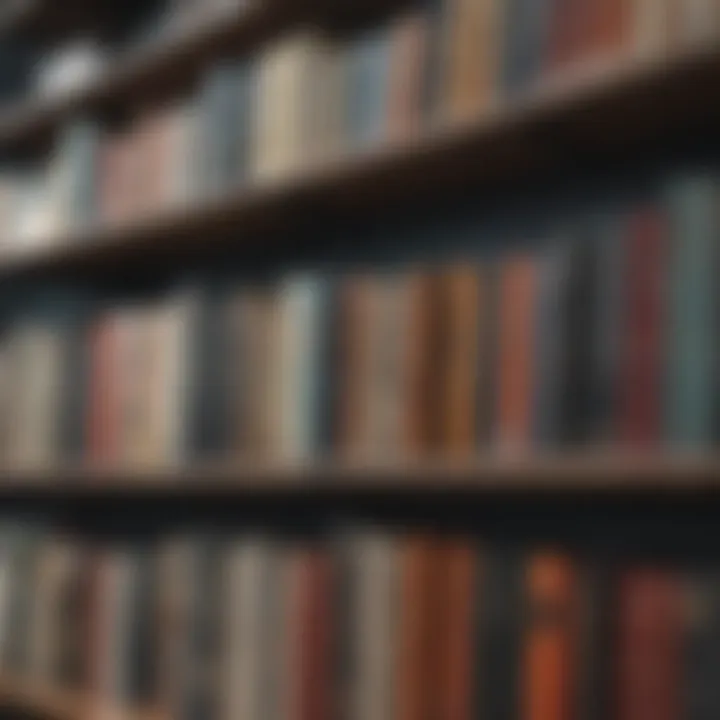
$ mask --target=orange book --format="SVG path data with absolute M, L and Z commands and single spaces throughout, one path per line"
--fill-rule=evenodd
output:
M 576 652 L 578 629 L 578 583 L 575 570 L 566 558 L 550 554 L 543 554 L 531 558 L 527 568 L 526 581 L 528 592 L 528 613 L 521 692 L 521 708 L 523 720 L 573 720 L 574 676 L 577 661 Z
M 485 305 L 484 290 L 481 271 L 472 265 L 467 265 L 448 270 L 441 278 L 442 288 L 441 306 L 442 318 L 439 330 L 442 334 L 440 339 L 442 356 L 440 412 L 442 449 L 454 456 L 468 456 L 477 448 L 479 430 L 477 421 L 480 374 L 480 348 L 483 329 L 481 322 L 485 317 L 483 310 Z
M 438 652 L 434 653 L 435 663 L 435 675 L 438 679 L 438 697 L 436 719 L 441 720 L 470 720 L 476 716 L 473 704 L 473 672 L 475 661 L 475 634 L 474 630 L 476 595 L 477 553 L 469 540 L 453 539 L 443 543 L 439 551 L 441 582 L 442 607 L 438 613 L 436 623 L 441 633 Z
M 506 262 L 500 270 L 498 348 L 498 391 L 497 400 L 496 437 L 502 449 L 525 448 L 530 438 L 532 413 L 533 379 L 533 337 L 535 330 L 534 314 L 537 271 L 533 259 L 529 256 L 520 256 Z

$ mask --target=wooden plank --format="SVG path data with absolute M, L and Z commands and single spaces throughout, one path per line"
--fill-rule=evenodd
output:
M 486 494 L 513 492 L 557 493 L 630 491 L 634 492 L 720 490 L 720 456 L 709 454 L 627 453 L 588 451 L 549 455 L 533 455 L 513 457 L 481 457 L 463 462 L 439 460 L 425 460 L 392 464 L 323 462 L 299 466 L 226 463 L 197 465 L 185 468 L 107 469 L 88 467 L 59 467 L 50 471 L 0 470 L 0 498 L 15 495 L 64 498 L 81 497 L 107 499 L 127 495 L 140 498 L 146 495 L 188 498 L 199 496 L 245 497 L 254 495 L 340 497 L 357 494 L 375 495 L 386 493 L 415 495 L 452 492 Z

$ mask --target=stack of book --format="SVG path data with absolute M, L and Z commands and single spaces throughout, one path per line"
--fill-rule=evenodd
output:
M 330 456 L 350 461 L 390 462 L 417 458 L 470 459 L 480 454 L 598 445 L 620 448 L 712 447 L 720 436 L 716 365 L 720 359 L 717 202 L 719 186 L 712 174 L 698 171 L 669 178 L 661 195 L 606 212 L 589 211 L 569 222 L 560 218 L 542 241 L 489 254 L 485 237 L 462 258 L 431 267 L 413 265 L 360 272 L 350 264 L 326 273 L 297 271 L 266 281 L 213 280 L 179 286 L 169 294 L 123 302 L 91 301 L 78 291 L 27 293 L 9 307 L 0 341 L 2 429 L 0 446 L 6 466 L 50 468 L 65 458 L 122 468 L 177 467 L 203 458 L 295 465 Z M 452 230 L 466 237 L 477 230 L 456 220 Z
M 318 720 L 340 718 L 359 720 L 469 720 L 474 717 L 571 720 L 587 716 L 709 718 L 720 714 L 720 696 L 712 679 L 720 658 L 720 577 L 715 563 L 684 565 L 603 557 L 535 546 L 521 548 L 463 536 L 411 531 L 398 535 L 365 529 L 316 540 L 270 540 L 262 536 L 170 536 L 149 547 L 95 547 L 52 536 L 35 527 L 4 527 L 0 569 L 0 656 L 4 670 L 38 684 L 83 690 L 111 705 L 161 707 L 172 717 Z
M 208 71 L 194 95 L 145 110 L 121 128 L 103 128 L 91 118 L 76 118 L 59 133 L 52 153 L 35 164 L 6 166 L 0 176 L 0 231 L 6 250 L 18 250 L 64 238 L 88 226 L 125 222 L 227 192 L 246 183 L 260 184 L 285 178 L 347 154 L 406 139 L 427 128 L 465 122 L 585 68 L 633 61 L 639 54 L 661 55 L 683 46 L 714 40 L 720 27 L 720 13 L 713 2 L 626 0 L 513 0 L 441 0 L 419 3 L 382 25 L 340 40 L 309 29 L 273 41 L 252 57 L 226 58 Z

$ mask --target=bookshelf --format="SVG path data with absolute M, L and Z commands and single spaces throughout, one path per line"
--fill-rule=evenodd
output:
M 430 86 L 449 68 L 463 75 L 434 4 L 399 1 L 267 0 L 245 4 L 172 32 L 149 28 L 155 40 L 121 52 L 100 77 L 61 97 L 24 99 L 0 111 L 2 221 L 13 227 L 0 260 L 0 411 L 0 434 L 5 460 L 0 461 L 0 504 L 12 522 L 0 523 L 0 666 L 16 664 L 28 678 L 0 669 L 0 707 L 57 720 L 174 720 L 186 716 L 334 720 L 334 633 L 347 633 L 343 703 L 363 705 L 358 720 L 446 718 L 470 714 L 475 642 L 508 676 L 484 679 L 498 716 L 514 718 L 512 692 L 532 709 L 558 704 L 547 720 L 570 719 L 565 704 L 576 608 L 583 604 L 582 670 L 593 683 L 603 636 L 605 561 L 632 568 L 637 553 L 639 583 L 624 582 L 623 622 L 647 615 L 647 635 L 679 623 L 672 589 L 685 581 L 676 558 L 716 535 L 709 522 L 720 502 L 720 457 L 710 436 L 720 415 L 694 378 L 717 390 L 714 366 L 720 351 L 702 340 L 716 329 L 712 231 L 720 183 L 715 176 L 679 172 L 620 199 L 598 190 L 597 206 L 578 200 L 582 223 L 529 246 L 535 227 L 498 229 L 499 247 L 484 246 L 484 216 L 441 217 L 474 247 L 454 265 L 420 253 L 404 266 L 352 234 L 367 219 L 371 245 L 420 208 L 466 203 L 473 192 L 495 198 L 597 170 L 620 174 L 625 159 L 635 166 L 716 132 L 720 116 L 720 10 L 715 36 L 647 52 L 601 48 L 602 61 L 541 70 L 529 89 L 497 72 L 497 100 L 462 122 L 445 120 L 463 103 Z M 292 147 L 274 168 L 265 129 L 276 120 L 260 82 L 291 95 L 288 57 L 319 73 L 334 90 L 301 114 L 324 123 L 322 100 L 337 101 L 339 148 L 317 160 Z M 401 41 L 417 85 L 401 130 L 390 131 L 390 85 L 378 94 L 381 134 L 353 127 L 354 89 L 382 84 L 368 55 L 386 41 L 385 75 Z M 678 317 L 661 315 L 665 229 L 680 218 L 669 235 L 695 299 L 672 309 L 698 319 L 683 338 L 705 362 L 696 365 L 661 334 Z M 41 0 L 0 13 L 0 33 L 22 33 L 51 11 Z M 696 575 L 692 589 L 709 599 L 705 618 L 720 639 L 720 576 Z M 667 680 L 632 676 L 648 659 L 641 654 L 618 671 L 629 695 L 638 683 L 660 698 Z M 298 248 L 299 231 L 327 224 L 329 236 L 346 228 L 354 246 L 338 261 L 342 238 Z M 181 167 L 200 187 L 183 194 L 146 184 L 158 146 L 158 187 Z M 678 427 L 665 428 L 665 358 L 679 389 Z M 36 236 L 21 222 L 33 201 L 61 232 Z M 691 528 L 669 571 L 652 553 Z M 334 628 L 335 593 L 350 588 L 361 597 Z M 94 691 L 76 692 L 36 679 L 56 674 Z M 78 211 L 79 166 L 88 161 L 87 206 Z M 82 125 L 86 146 L 70 158 L 68 137 Z M 510 685 L 521 669 L 543 682 Z M 393 31 L 378 41 L 373 13 Z M 488 589 L 475 618 L 480 572 Z M 316 145 L 286 124 L 295 145 Z M 2 626 L 4 612 L 31 630 Z M 455 0 L 455 11 L 471 12 L 474 0 Z M 418 240 L 442 243 L 445 236 L 417 232 Z M 541 647 L 557 661 L 548 675 Z M 398 653 L 398 669 L 377 664 Z M 206 143 L 197 156 L 178 147 Z M 396 612 L 400 596 L 416 612 Z M 586 255 L 573 252 L 587 231 Z M 598 11 L 612 0 L 584 0 Z M 494 632 L 473 635 L 474 621 Z M 176 143 L 149 142 L 165 132 Z M 119 210 L 106 200 L 126 196 Z M 238 267 L 218 267 L 227 255 Z
M 0 278 L 6 280 L 66 273 L 119 273 L 142 258 L 161 264 L 196 253 L 200 244 L 206 256 L 238 241 L 227 233 L 228 227 L 241 229 L 243 247 L 250 249 L 257 239 L 277 238 L 302 217 L 352 217 L 391 203 L 398 207 L 425 198 L 448 196 L 468 185 L 501 188 L 522 177 L 525 181 L 562 168 L 568 161 L 600 164 L 629 150 L 670 142 L 677 134 L 709 127 L 720 118 L 720 102 L 715 102 L 713 90 L 720 67 L 720 46 L 712 44 L 663 57 L 629 62 L 624 58 L 569 73 L 526 97 L 488 113 L 480 119 L 452 127 L 439 127 L 353 155 L 341 156 L 273 181 L 244 186 L 215 199 L 115 226 L 99 226 L 54 239 L 43 246 L 0 259 Z M 95 92 L 119 101 L 125 88 L 176 63 L 176 53 L 191 55 L 194 45 L 214 48 L 217 33 L 245 32 L 250 36 L 282 19 L 280 9 L 250 10 L 237 25 L 219 22 L 187 43 L 177 41 L 113 71 L 118 80 L 102 81 Z M 17 118 L 0 119 L 0 144 L 18 142 L 33 126 L 48 128 L 72 109 L 70 99 L 57 116 L 36 108 L 21 110 Z

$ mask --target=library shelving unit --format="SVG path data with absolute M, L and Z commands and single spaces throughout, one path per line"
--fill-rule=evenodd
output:
M 275 182 L 241 187 L 222 197 L 119 225 L 93 227 L 45 246 L 0 258 L 0 283 L 70 276 L 121 277 L 128 268 L 150 257 L 154 263 L 183 262 L 183 257 L 220 251 L 232 243 L 252 251 L 253 238 L 277 238 L 301 216 L 349 217 L 392 203 L 400 204 L 453 191 L 470 182 L 483 186 L 510 186 L 517 177 L 536 177 L 569 163 L 601 163 L 632 148 L 668 143 L 680 133 L 709 128 L 720 120 L 720 96 L 716 89 L 720 66 L 720 46 L 710 44 L 658 59 L 617 62 L 591 68 L 463 125 L 434 128 L 355 156 L 342 156 Z M 120 497 L 134 502 L 199 497 L 241 501 L 260 496 L 269 502 L 346 500 L 357 498 L 462 496 L 465 500 L 505 497 L 634 495 L 706 495 L 720 490 L 720 458 L 711 453 L 695 455 L 627 454 L 589 450 L 555 455 L 481 458 L 467 463 L 437 461 L 375 465 L 326 462 L 291 468 L 230 463 L 186 468 L 151 468 L 137 472 L 84 466 L 0 472 L 0 502 L 11 499 L 113 502 Z M 294 24 L 328 14 L 330 4 L 317 0 L 268 0 L 230 17 L 222 16 L 122 57 L 97 81 L 64 97 L 23 101 L 0 112 L 0 149 L 9 150 L 41 144 L 71 114 L 120 108 L 164 82 L 168 74 L 188 78 L 223 48 L 253 48 Z M 81 694 L 31 685 L 19 678 L 0 677 L 0 704 L 38 717 L 77 720 L 93 716 L 123 720 L 163 720 L 163 714 L 102 707 Z M 11 33 L 56 3 L 36 1 L 0 12 L 0 32 Z M 228 226 L 243 231 L 229 235 Z

